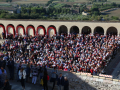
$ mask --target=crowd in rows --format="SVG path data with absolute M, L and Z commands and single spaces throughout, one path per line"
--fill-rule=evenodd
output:
M 32 83 L 36 85 L 36 81 L 39 74 L 40 78 L 40 80 L 43 78 L 44 74 L 44 68 L 54 68 L 61 69 L 65 71 L 80 72 L 85 72 L 90 73 L 94 75 L 100 74 L 106 65 L 107 65 L 108 59 L 116 55 L 118 47 L 118 42 L 120 38 L 120 37 L 116 36 L 109 36 L 111 35 L 106 36 L 97 34 L 98 35 L 90 35 L 92 34 L 84 35 L 77 35 L 73 34 L 65 35 L 62 34 L 57 36 L 55 35 L 50 38 L 46 35 L 44 36 L 40 35 L 32 36 L 28 36 L 24 35 L 24 36 L 15 35 L 15 36 L 13 39 L 11 36 L 6 39 L 0 46 L 1 53 L 0 54 L 1 59 L 0 60 L 1 74 L 2 72 L 6 74 L 2 69 L 4 69 L 6 65 L 8 66 L 10 74 L 10 79 L 12 80 L 14 77 L 13 72 L 14 74 L 14 63 L 19 63 L 17 74 L 19 79 L 19 71 L 21 70 L 22 66 L 22 64 L 27 64 L 26 73 L 26 81 L 28 81 L 28 77 L 31 77 L 31 71 L 32 73 Z M 53 89 L 55 84 L 55 82 L 53 85 Z M 55 81 L 54 79 L 53 82 Z
M 32 36 L 29 37 L 24 35 L 24 37 L 21 37 L 16 35 L 14 39 L 6 40 L 2 45 L 1 43 L 0 48 L 3 53 L 3 55 L 1 52 L 1 57 L 3 56 L 3 60 L 7 60 L 6 61 L 10 58 L 12 58 L 13 59 L 15 63 L 20 63 L 20 62 L 28 64 L 28 63 L 33 64 L 37 64 L 38 67 L 42 67 L 44 64 L 47 68 L 56 67 L 58 68 L 56 69 L 61 69 L 65 71 L 82 72 L 87 72 L 93 74 L 101 73 L 102 70 L 105 66 L 107 62 L 107 59 L 113 55 L 114 56 L 117 52 L 118 45 L 118 41 L 119 37 L 115 36 L 106 36 L 100 35 L 102 36 L 97 35 L 95 36 L 89 35 L 85 35 L 77 36 L 73 34 L 70 34 L 66 36 L 63 35 L 59 36 L 54 36 L 50 38 L 48 38 L 46 34 L 46 36 L 40 36 L 40 35 L 32 37 Z

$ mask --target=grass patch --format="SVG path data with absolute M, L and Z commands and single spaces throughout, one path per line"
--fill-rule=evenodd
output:
M 109 2 L 116 2 L 117 4 L 120 3 L 120 0 L 106 0 Z
M 119 14 L 120 10 L 120 9 L 118 9 L 113 11 L 107 12 L 105 14 L 110 16 L 108 17 L 115 16 L 120 18 L 120 12 Z

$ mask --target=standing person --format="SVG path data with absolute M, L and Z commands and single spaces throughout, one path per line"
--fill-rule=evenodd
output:
M 19 74 L 18 76 L 19 72 L 19 71 L 22 67 L 22 62 L 20 62 L 19 66 L 17 68 L 17 83 L 19 80 Z
M 32 67 L 32 83 L 35 84 L 36 84 L 38 73 L 38 69 L 36 63 L 35 66 Z
M 64 90 L 69 90 L 69 82 L 67 78 L 68 77 L 64 77 Z
M 0 70 L 0 76 L 2 74 L 2 70 L 4 70 L 4 72 L 7 76 L 7 72 L 6 71 L 2 66 Z
M 48 80 L 48 76 L 47 71 L 44 71 L 43 82 L 44 90 L 48 90 L 48 85 L 47 84 Z
M 52 71 L 52 78 L 51 76 L 53 84 L 52 90 L 54 90 L 56 80 L 57 76 L 57 71 L 55 66 L 54 69 Z
M 19 77 L 19 78 L 21 82 L 22 88 L 25 90 L 25 84 L 26 72 L 22 67 L 19 71 L 19 75 L 18 73 Z
M 30 74 L 30 63 L 28 63 L 26 70 L 26 82 L 30 81 L 29 80 Z
M 14 60 L 13 62 L 12 57 L 8 62 L 8 67 L 10 75 L 10 80 L 13 80 L 14 78 L 14 73 L 13 75 L 14 71 Z
M 6 38 L 5 37 L 5 33 L 3 31 L 2 33 L 2 39 Z
M 7 76 L 6 75 L 4 72 L 4 69 L 2 69 L 2 74 L 0 74 L 0 79 L 1 85 L 0 86 L 4 86 L 5 81 Z
M 63 78 L 62 74 L 61 72 L 57 80 L 58 90 L 63 90 L 64 80 L 64 76 Z
M 45 71 L 47 71 L 46 67 L 43 65 L 42 68 L 41 66 L 39 70 L 40 74 L 40 82 L 42 78 L 43 78 L 44 72 Z

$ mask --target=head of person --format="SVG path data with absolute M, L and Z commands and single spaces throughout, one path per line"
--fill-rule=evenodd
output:
M 62 77 L 62 73 L 61 72 L 59 76 Z
M 20 71 L 22 72 L 24 69 L 25 68 L 21 68 Z
M 67 79 L 67 77 L 64 77 L 65 82 Z
M 1 71 L 2 70 L 5 68 L 1 67 Z

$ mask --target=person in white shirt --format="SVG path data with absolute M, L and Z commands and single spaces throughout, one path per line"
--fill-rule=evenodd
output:
M 26 72 L 22 67 L 19 71 L 18 76 L 19 74 L 19 79 L 20 79 L 23 90 L 25 90 L 25 84 Z

